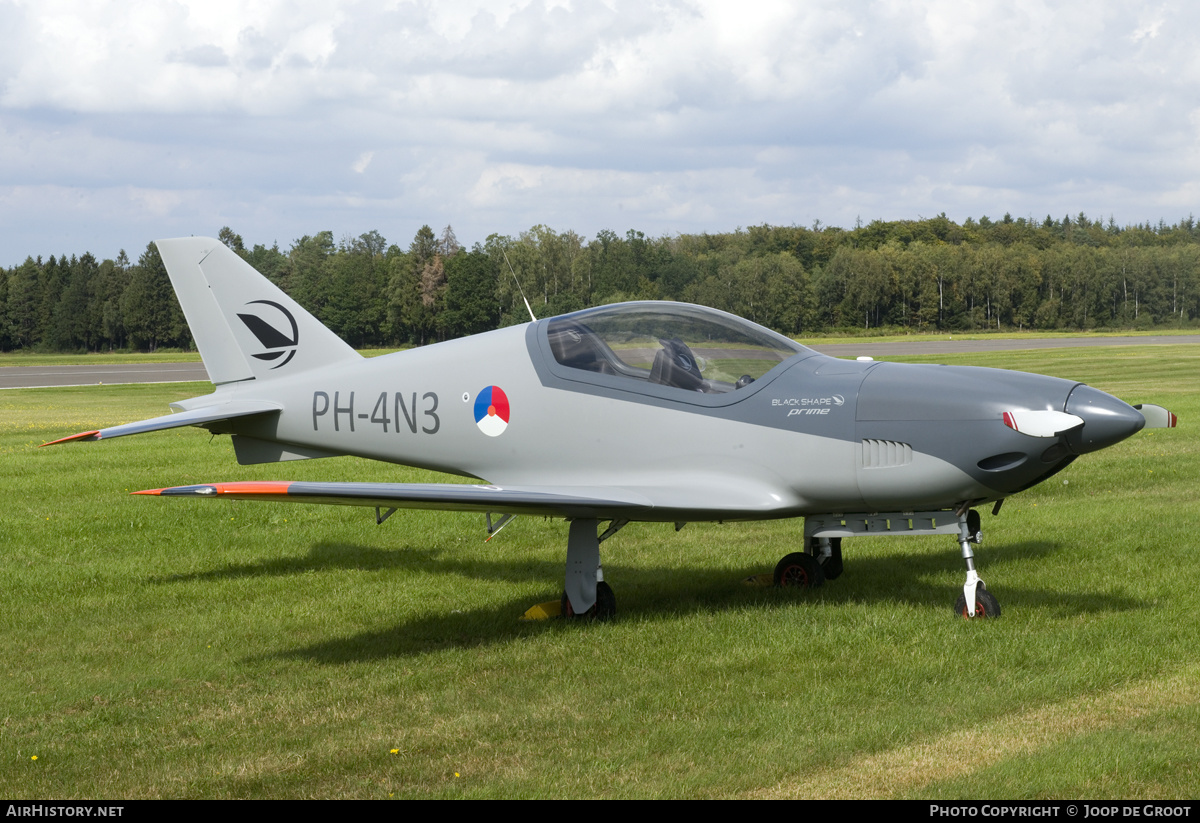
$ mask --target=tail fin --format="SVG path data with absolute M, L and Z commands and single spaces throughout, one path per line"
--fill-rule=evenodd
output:
M 207 370 L 213 384 L 280 377 L 361 357 L 358 353 L 222 243 L 213 238 L 192 237 L 155 241 Z

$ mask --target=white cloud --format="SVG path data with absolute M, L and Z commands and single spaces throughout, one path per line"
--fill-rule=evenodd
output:
M 351 167 L 354 172 L 358 174 L 363 174 L 371 162 L 374 156 L 374 151 L 363 151 Z

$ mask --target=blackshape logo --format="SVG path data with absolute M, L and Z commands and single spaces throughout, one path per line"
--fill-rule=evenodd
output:
M 266 313 L 273 318 L 271 322 L 256 314 L 239 314 L 237 315 L 267 351 L 253 354 L 254 358 L 266 361 L 277 360 L 286 354 L 286 358 L 276 365 L 272 366 L 272 370 L 277 369 L 287 364 L 295 355 L 298 343 L 298 328 L 295 318 L 286 308 L 276 302 L 265 300 L 250 301 L 247 306 L 259 304 L 272 307 L 282 314 L 282 318 L 278 318 L 272 311 Z M 285 319 L 291 330 L 290 337 L 279 329 L 276 324 L 281 325 L 280 319 Z

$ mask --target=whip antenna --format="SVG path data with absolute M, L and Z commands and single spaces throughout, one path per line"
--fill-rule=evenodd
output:
M 516 284 L 531 318 L 531 320 L 536 322 L 537 318 L 535 316 L 525 295 L 513 268 L 510 263 L 504 250 L 501 248 L 502 254 Z

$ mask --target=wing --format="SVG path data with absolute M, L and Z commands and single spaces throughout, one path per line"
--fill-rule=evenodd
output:
M 495 512 L 542 515 L 556 517 L 606 519 L 619 516 L 633 519 L 653 509 L 652 501 L 640 494 L 626 490 L 610 488 L 563 488 L 555 487 L 437 484 L 339 483 L 332 482 L 230 482 L 138 491 L 133 494 L 316 503 L 386 508 L 413 508 L 484 513 Z
M 282 404 L 262 401 L 232 401 L 225 403 L 188 410 L 150 419 L 99 430 L 87 431 L 41 444 L 45 446 L 74 441 L 92 441 L 187 426 L 199 426 L 220 421 L 258 414 L 276 413 L 282 410 Z

